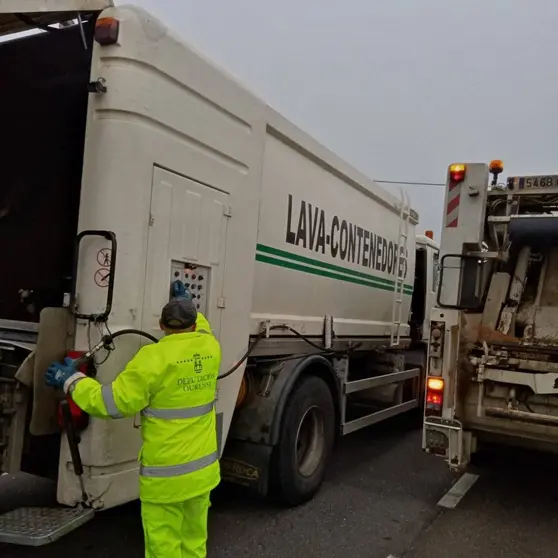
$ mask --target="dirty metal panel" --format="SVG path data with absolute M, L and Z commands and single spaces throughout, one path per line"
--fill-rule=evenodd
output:
M 544 373 L 542 374 L 554 373 L 558 374 L 558 362 L 548 361 L 548 355 L 530 355 L 534 358 L 519 358 L 512 356 L 510 358 L 508 350 L 494 353 L 487 355 L 485 364 L 487 368 L 498 368 L 515 371 L 533 373 Z M 482 362 L 478 357 L 470 357 L 470 362 L 476 366 Z
M 526 386 L 532 389 L 533 393 L 541 395 L 558 395 L 558 374 L 554 373 L 542 374 L 537 374 L 498 369 L 488 368 L 484 370 L 482 377 L 484 380 L 488 380 L 500 383 Z
M 495 345 L 502 344 L 515 345 L 519 346 L 521 344 L 522 340 L 518 338 L 484 326 L 480 326 L 478 329 L 478 336 L 477 341 Z
M 0 516 L 0 543 L 6 543 L 30 546 L 42 546 L 50 543 L 81 526 L 93 518 L 95 510 L 83 508 L 54 508 L 29 507 L 17 509 Z
M 540 303 L 540 307 L 558 307 L 558 250 L 553 247 L 546 256 L 547 260 L 546 265 L 546 271 L 544 275 L 544 283 L 541 294 Z
M 558 307 L 546 306 L 548 307 L 540 307 L 536 309 L 535 321 L 534 322 L 534 339 L 542 344 L 549 346 L 556 346 L 556 342 L 558 339 L 558 330 L 557 326 L 558 322 Z
M 502 308 L 505 302 L 511 278 L 510 273 L 500 272 L 496 272 L 493 276 L 491 281 L 483 311 L 481 325 L 490 329 L 496 330 Z

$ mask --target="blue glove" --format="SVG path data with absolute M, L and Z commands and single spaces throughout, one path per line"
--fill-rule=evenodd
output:
M 173 297 L 176 299 L 191 299 L 192 297 L 190 292 L 183 282 L 177 279 L 173 284 Z
M 178 280 L 175 280 L 173 284 L 173 293 L 175 298 L 177 298 L 184 295 L 185 293 L 185 286 L 182 281 Z
M 74 361 L 70 358 L 66 357 L 63 363 L 55 362 L 50 365 L 45 376 L 47 385 L 54 387 L 64 388 L 63 387 L 65 383 L 76 371 L 74 365 Z

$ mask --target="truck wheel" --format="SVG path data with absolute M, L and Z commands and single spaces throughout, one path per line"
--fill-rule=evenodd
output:
M 274 495 L 280 502 L 293 506 L 300 504 L 312 498 L 319 488 L 323 480 L 327 463 L 333 446 L 335 431 L 335 410 L 330 390 L 324 381 L 316 377 L 309 376 L 303 378 L 294 388 L 283 414 L 279 442 L 275 448 L 272 466 L 272 483 Z

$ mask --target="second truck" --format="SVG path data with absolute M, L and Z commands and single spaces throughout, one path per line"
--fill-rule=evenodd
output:
M 93 512 L 137 499 L 139 434 L 134 419 L 92 420 L 43 384 L 47 364 L 66 355 L 83 358 L 104 336 L 115 336 L 83 368 L 102 383 L 110 383 L 149 336 L 159 336 L 158 317 L 176 277 L 185 283 L 222 344 L 222 372 L 216 408 L 223 477 L 293 505 L 306 501 L 319 489 L 337 435 L 346 434 L 422 405 L 429 311 L 433 301 L 438 248 L 429 236 L 416 236 L 417 217 L 404 194 L 398 199 L 333 155 L 177 37 L 163 24 L 137 7 L 115 7 L 107 0 L 0 1 L 0 67 L 3 76 L 2 105 L 11 107 L 2 125 L 9 132 L 0 198 L 0 248 L 5 264 L 0 277 L 0 471 L 25 471 L 56 479 L 58 509 L 19 509 L 0 517 L 0 541 L 42 545 L 92 517 Z M 39 33 L 12 39 L 13 34 L 38 29 Z
M 558 175 L 512 176 L 500 184 L 498 177 L 503 171 L 503 163 L 494 160 L 490 165 L 479 163 L 450 165 L 448 172 L 445 221 L 441 239 L 440 278 L 436 304 L 431 319 L 423 446 L 426 451 L 442 456 L 453 470 L 463 471 L 483 446 L 495 443 L 558 452 Z

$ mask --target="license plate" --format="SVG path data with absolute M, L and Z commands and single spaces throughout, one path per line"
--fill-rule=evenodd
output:
M 517 177 L 510 177 L 509 182 L 514 190 L 552 189 L 558 188 L 558 175 L 543 175 L 539 176 Z

